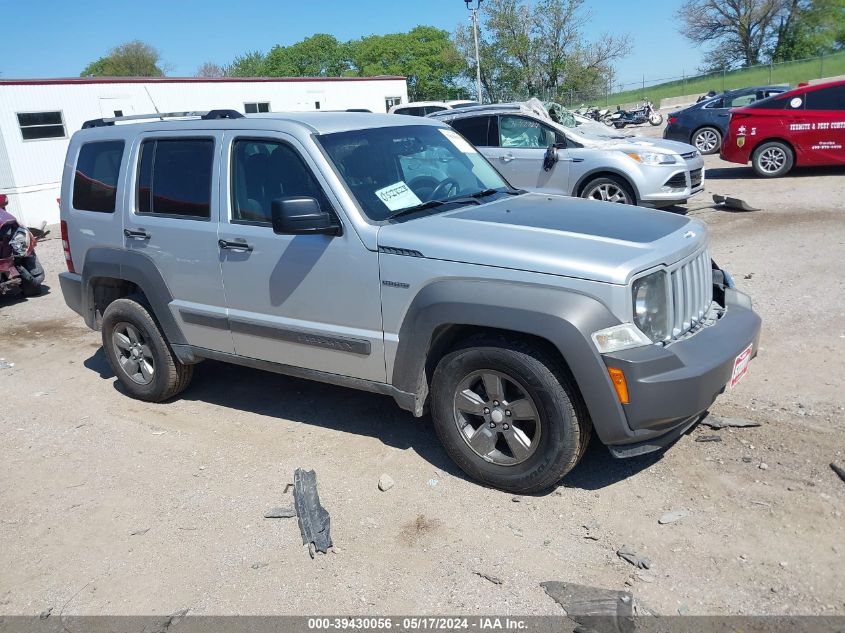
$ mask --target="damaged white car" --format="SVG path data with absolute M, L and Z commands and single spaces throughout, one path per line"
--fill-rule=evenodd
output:
M 514 186 L 529 190 L 660 208 L 683 203 L 704 189 L 704 161 L 697 149 L 684 143 L 634 136 L 623 136 L 610 130 L 601 134 L 590 125 L 563 126 L 552 120 L 542 103 L 533 100 L 523 103 L 477 106 L 435 113 L 429 116 L 446 122 L 477 147 Z

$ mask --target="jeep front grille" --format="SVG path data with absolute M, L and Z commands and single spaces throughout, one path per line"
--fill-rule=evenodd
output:
M 671 291 L 671 315 L 672 333 L 671 338 L 677 338 L 695 327 L 701 322 L 713 302 L 712 268 L 710 255 L 708 249 L 704 250 L 669 271 Z

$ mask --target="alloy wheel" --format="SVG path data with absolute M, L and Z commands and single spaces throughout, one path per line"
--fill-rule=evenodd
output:
M 463 439 L 476 454 L 487 462 L 503 466 L 513 466 L 528 460 L 536 451 L 540 441 L 541 429 L 539 413 L 534 401 L 525 388 L 514 379 L 495 370 L 480 370 L 472 373 L 462 380 L 455 392 L 453 406 L 455 423 Z
M 782 169 L 787 161 L 787 157 L 785 151 L 778 147 L 770 147 L 764 150 L 758 160 L 760 169 L 766 173 L 775 173 Z
M 717 147 L 719 140 L 715 132 L 711 130 L 703 130 L 696 135 L 695 142 L 695 147 L 702 153 L 712 152 Z
M 594 187 L 584 194 L 585 199 L 586 198 L 610 202 L 626 204 L 630 204 L 627 193 L 620 187 L 611 183 L 603 183 Z
M 134 382 L 141 385 L 147 385 L 153 381 L 155 374 L 155 364 L 151 348 L 139 330 L 134 325 L 124 322 L 120 322 L 114 328 L 112 334 L 112 342 L 116 358 L 122 371 Z

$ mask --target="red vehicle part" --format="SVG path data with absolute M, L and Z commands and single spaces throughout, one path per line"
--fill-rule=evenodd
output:
M 743 164 L 751 163 L 758 175 L 765 177 L 775 177 L 785 175 L 795 166 L 845 165 L 845 80 L 822 84 L 808 85 L 759 101 L 749 106 L 731 110 L 729 127 L 720 151 L 720 156 L 727 161 Z
M 37 241 L 30 231 L 20 225 L 12 214 L 7 211 L 8 199 L 7 194 L 0 194 L 0 296 L 12 290 L 20 288 L 30 297 L 40 293 L 44 276 L 44 272 L 35 254 L 35 248 Z

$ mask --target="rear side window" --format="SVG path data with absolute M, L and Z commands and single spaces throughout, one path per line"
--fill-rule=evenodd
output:
M 210 210 L 214 141 L 210 139 L 157 139 L 142 142 L 139 164 L 137 199 L 137 209 L 139 213 L 206 219 L 210 217 Z
M 811 110 L 845 110 L 845 85 L 840 85 L 816 90 L 805 93 L 806 103 L 806 109 Z
M 476 146 L 482 147 L 489 146 L 488 139 L 488 130 L 489 122 L 491 117 L 487 116 L 473 117 L 463 118 L 451 121 L 450 125 L 471 143 Z
M 104 141 L 84 144 L 81 148 L 78 156 L 74 178 L 72 205 L 74 209 L 107 213 L 114 213 L 118 182 L 124 147 L 124 141 Z

